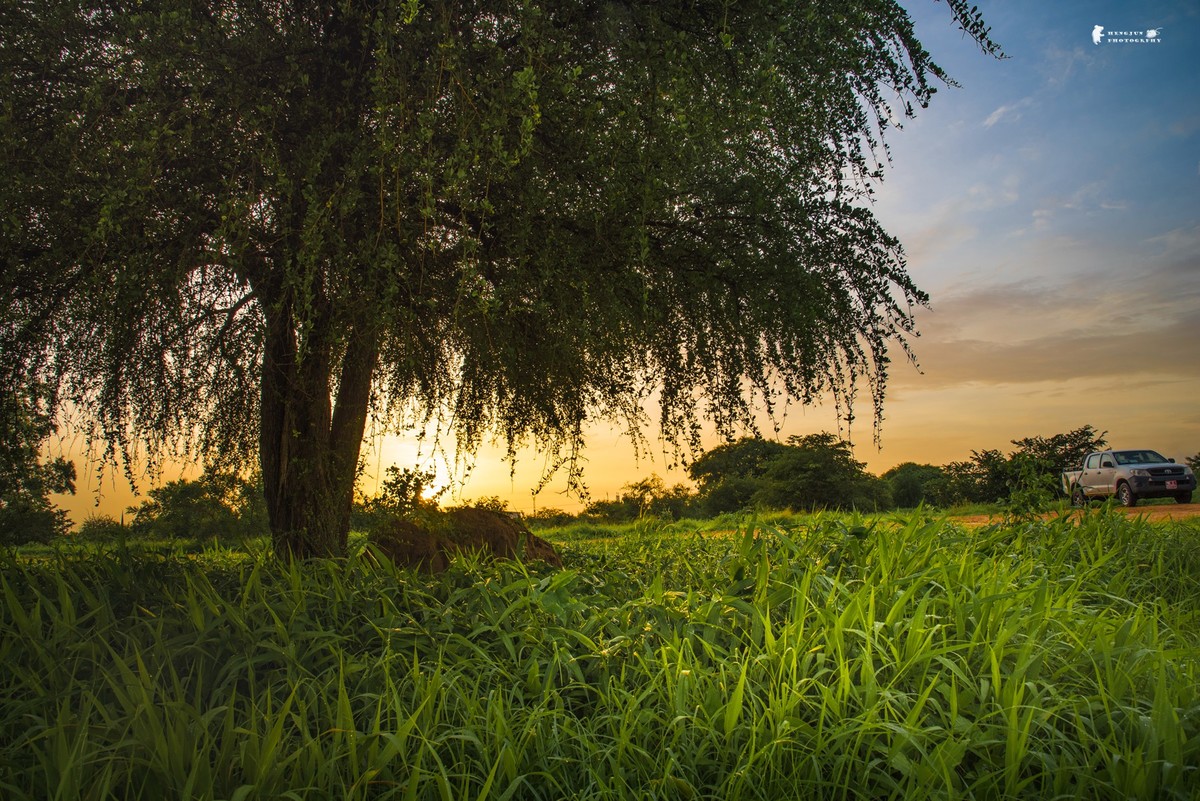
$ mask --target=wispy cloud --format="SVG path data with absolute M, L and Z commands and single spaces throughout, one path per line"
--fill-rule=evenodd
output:
M 1169 124 L 1167 130 L 1173 136 L 1183 138 L 1193 135 L 1200 129 L 1200 114 L 1193 113 L 1173 121 Z
M 1020 176 L 1014 173 L 1010 173 L 997 182 L 979 183 L 972 185 L 968 190 L 965 204 L 956 200 L 955 205 L 958 211 L 989 211 L 997 208 L 1014 204 L 1019 200 Z
M 1097 55 L 1081 46 L 1066 48 L 1055 45 L 1044 50 L 1044 57 L 1039 66 L 1045 79 L 1047 87 L 1057 89 L 1068 83 L 1080 66 L 1089 67 L 1097 61 Z M 1084 25 L 1081 30 L 1081 38 L 1090 34 L 1091 26 Z
M 1169 258 L 1177 258 L 1189 260 L 1196 260 L 1200 251 L 1200 224 L 1188 227 L 1179 227 L 1149 239 L 1148 243 L 1162 249 L 1163 255 Z
M 983 125 L 986 128 L 991 128 L 1003 120 L 1007 120 L 1015 122 L 1021 118 L 1023 110 L 1031 106 L 1033 101 L 1032 97 L 1026 97 L 1013 103 L 999 106 L 984 120 Z
M 1085 378 L 1173 377 L 1194 382 L 1196 372 L 1184 355 L 1200 337 L 1200 256 L 1182 257 L 1179 250 L 1199 232 L 1179 231 L 1143 246 L 1158 253 L 1117 276 L 1099 282 L 1096 274 L 1080 274 L 968 287 L 940 300 L 935 296 L 932 310 L 917 315 L 922 337 L 914 344 L 923 375 L 897 373 L 897 384 L 904 387 L 930 389 L 969 385 L 1024 384 Z
M 1093 328 L 1017 342 L 973 340 L 953 340 L 920 344 L 917 353 L 924 375 L 909 378 L 902 383 L 930 388 L 967 384 L 1023 384 L 1047 381 L 1065 381 L 1078 378 L 1123 377 L 1128 381 L 1139 381 L 1141 375 L 1176 376 L 1191 378 L 1191 372 L 1181 367 L 1182 343 L 1193 342 L 1200 336 L 1200 315 L 1191 315 L 1155 329 L 1112 334 Z M 1103 324 L 1103 315 L 1096 318 L 1097 326 Z
M 1094 181 L 1083 185 L 1066 197 L 1056 196 L 1044 198 L 1031 213 L 1033 231 L 1038 232 L 1050 229 L 1062 212 L 1072 212 L 1077 214 L 1092 215 L 1101 212 L 1124 211 L 1130 207 L 1126 200 L 1109 196 L 1107 184 L 1101 181 Z

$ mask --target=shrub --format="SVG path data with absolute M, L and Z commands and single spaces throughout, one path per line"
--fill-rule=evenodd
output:
M 436 475 L 434 470 L 425 471 L 391 465 L 386 470 L 377 495 L 370 497 L 360 496 L 356 498 L 351 517 L 351 528 L 366 532 L 380 532 L 390 530 L 397 519 L 418 519 L 437 509 L 436 497 L 442 492 L 435 493 L 433 498 L 427 498 L 429 488 Z
M 197 480 L 176 480 L 150 491 L 148 500 L 129 510 L 133 518 L 129 526 L 130 535 L 139 537 L 169 539 L 243 539 L 265 533 L 267 529 L 267 517 L 261 484 L 233 474 L 207 471 Z
M 5 499 L 0 506 L 0 547 L 13 547 L 26 544 L 50 542 L 54 538 L 67 532 L 70 525 L 65 511 L 57 508 L 44 499 Z
M 1055 497 L 1056 483 L 1053 478 L 1041 470 L 1033 458 L 1023 454 L 1014 454 L 1010 462 L 1014 474 L 1008 483 L 1009 492 L 1006 507 L 1008 516 L 1017 520 L 1029 520 L 1038 516 L 1050 506 Z
M 532 528 L 548 528 L 566 526 L 576 521 L 577 516 L 557 508 L 545 508 L 525 516 L 525 522 Z
M 915 508 L 924 503 L 930 503 L 932 499 L 932 489 L 937 481 L 943 478 L 943 471 L 941 467 L 928 464 L 918 464 L 911 461 L 898 465 L 880 476 L 889 483 L 893 501 L 897 507 L 905 509 Z
M 647 517 L 677 520 L 696 512 L 697 495 L 681 483 L 667 488 L 664 481 L 653 473 L 650 477 L 624 485 L 621 492 L 615 500 L 595 501 L 585 509 L 588 516 L 611 522 L 629 522 Z
M 109 515 L 99 514 L 90 514 L 82 523 L 75 536 L 82 540 L 92 542 L 111 542 L 118 541 L 130 535 L 130 527 Z

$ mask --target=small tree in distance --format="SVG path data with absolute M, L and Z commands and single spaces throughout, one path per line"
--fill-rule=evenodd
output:
M 787 444 L 756 438 L 746 438 L 709 450 L 689 466 L 689 474 L 698 482 L 701 507 L 710 515 L 756 507 L 783 509 L 884 509 L 892 506 L 891 491 L 886 482 L 866 472 L 864 463 L 854 460 L 849 443 L 828 431 L 815 434 L 789 437 Z
M 973 450 L 971 460 L 950 463 L 942 468 L 942 475 L 927 484 L 928 496 L 936 505 L 945 506 L 967 503 L 1008 503 L 1015 489 L 1021 491 L 1024 506 L 1036 505 L 1033 498 L 1051 498 L 1060 493 L 1059 476 L 1063 470 L 1078 468 L 1086 454 L 1107 447 L 1106 432 L 1099 432 L 1090 424 L 1049 437 L 1034 436 L 1011 441 L 1016 448 L 1006 456 L 998 449 Z
M 46 542 L 68 531 L 70 526 L 65 511 L 56 507 L 48 496 L 54 493 L 74 493 L 75 467 L 73 463 L 61 457 L 43 461 L 41 451 L 42 444 L 56 431 L 48 409 L 52 404 L 46 387 L 35 387 L 32 392 L 0 391 L 0 546 L 12 546 L 32 542 Z
M 939 466 L 906 462 L 895 467 L 882 474 L 881 478 L 889 483 L 894 504 L 900 508 L 914 508 L 924 503 L 934 503 L 932 488 L 940 481 L 944 481 L 944 470 Z
M 1037 436 L 1011 441 L 1017 448 L 1016 453 L 1022 454 L 1035 461 L 1039 472 L 1056 475 L 1063 470 L 1078 469 L 1087 454 L 1107 447 L 1106 432 L 1098 432 L 1089 424 L 1065 433 L 1057 434 L 1048 438 Z
M 645 518 L 653 518 L 667 520 L 677 520 L 693 513 L 697 494 L 681 483 L 669 487 L 656 473 L 651 476 L 625 485 L 615 499 L 595 501 L 587 506 L 584 514 L 616 522 L 625 522 Z
M 743 510 L 751 506 L 762 480 L 773 461 L 786 452 L 787 446 L 777 441 L 754 437 L 724 444 L 705 452 L 688 466 L 689 476 L 696 482 L 705 513 L 712 515 Z
M 887 483 L 866 472 L 865 464 L 854 459 L 850 443 L 829 432 L 789 437 L 786 449 L 768 465 L 759 488 L 752 499 L 755 505 L 780 509 L 788 508 L 797 510 L 844 509 L 874 510 L 890 508 L 892 501 Z
M 149 498 L 130 509 L 129 534 L 140 537 L 171 539 L 209 539 L 242 540 L 267 534 L 267 523 L 261 488 L 256 480 L 250 480 L 231 473 L 206 470 L 198 479 L 176 479 L 149 491 Z

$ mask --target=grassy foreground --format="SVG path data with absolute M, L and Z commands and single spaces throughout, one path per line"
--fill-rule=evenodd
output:
M 7 799 L 229 799 L 780 798 L 1200 799 L 1200 529 L 1194 524 L 1155 525 L 1097 512 L 1083 519 L 968 529 L 917 515 L 885 522 L 825 516 L 744 526 L 732 536 L 645 530 L 614 539 L 576 538 L 562 546 L 568 570 L 461 562 L 440 578 L 372 568 L 363 559 L 284 566 L 264 558 L 81 552 L 36 561 L 4 556 L 0 585 L 0 795 Z

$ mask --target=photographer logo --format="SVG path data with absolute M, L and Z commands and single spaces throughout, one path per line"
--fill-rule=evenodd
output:
M 1103 44 L 1157 44 L 1161 43 L 1162 28 L 1152 28 L 1141 30 L 1105 30 L 1104 25 L 1094 25 L 1091 36 L 1094 45 L 1099 46 Z

